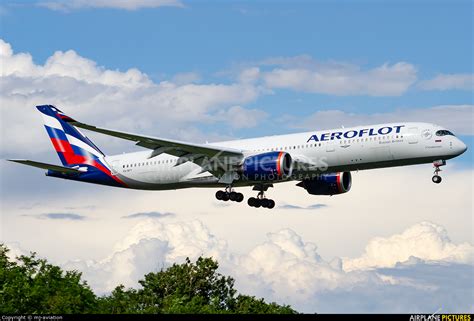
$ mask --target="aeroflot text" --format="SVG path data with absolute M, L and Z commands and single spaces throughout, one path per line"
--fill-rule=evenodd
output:
M 399 126 L 385 127 L 381 127 L 377 129 L 373 128 L 362 129 L 358 130 L 351 130 L 344 132 L 339 132 L 325 133 L 320 135 L 320 137 L 316 134 L 311 136 L 308 140 L 307 143 L 311 141 L 317 141 L 315 142 L 323 141 L 327 141 L 337 139 L 352 139 L 350 138 L 369 136 L 386 135 L 392 133 L 395 129 L 395 133 L 400 133 L 401 128 L 406 125 L 397 125 Z

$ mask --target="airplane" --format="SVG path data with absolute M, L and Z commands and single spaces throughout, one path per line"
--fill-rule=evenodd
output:
M 201 144 L 192 143 L 124 132 L 93 126 L 74 120 L 52 105 L 36 106 L 42 116 L 46 130 L 63 166 L 22 159 L 9 159 L 14 162 L 47 170 L 46 176 L 131 189 L 152 190 L 171 190 L 195 187 L 220 188 L 214 196 L 221 201 L 243 202 L 244 195 L 234 190 L 239 187 L 252 186 L 254 191 L 258 192 L 257 197 L 250 197 L 247 202 L 250 207 L 275 208 L 275 201 L 266 197 L 265 192 L 276 183 L 295 181 L 311 195 L 334 195 L 346 193 L 351 189 L 352 181 L 351 171 L 430 163 L 434 166 L 433 183 L 441 183 L 440 167 L 446 165 L 446 161 L 462 154 L 467 150 L 467 146 L 450 131 L 435 124 L 419 122 L 401 122 L 346 128 Z M 148 150 L 109 156 L 103 153 L 79 128 L 131 141 Z

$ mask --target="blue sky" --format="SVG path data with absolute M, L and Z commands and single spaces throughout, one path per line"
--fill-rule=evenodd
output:
M 173 74 L 192 70 L 209 74 L 227 67 L 231 64 L 264 59 L 268 57 L 308 54 L 320 60 L 355 61 L 370 65 L 376 65 L 392 61 L 408 61 L 423 68 L 419 72 L 427 78 L 437 73 L 460 73 L 472 68 L 472 47 L 469 41 L 472 37 L 471 1 L 419 1 L 412 4 L 406 1 L 391 1 L 380 3 L 373 1 L 363 1 L 356 3 L 336 1 L 294 2 L 276 1 L 223 3 L 213 2 L 188 2 L 185 8 L 169 7 L 131 11 L 113 9 L 109 10 L 83 9 L 65 13 L 51 10 L 23 2 L 16 4 L 6 1 L 2 18 L 2 33 L 6 41 L 14 41 L 16 50 L 31 52 L 37 62 L 42 62 L 53 52 L 62 48 L 71 48 L 111 69 L 136 67 L 157 78 L 161 73 Z
M 223 271 L 236 277 L 238 290 L 294 306 L 304 312 L 407 312 L 464 312 L 473 310 L 474 284 L 474 238 L 472 220 L 474 134 L 473 1 L 244 1 L 236 2 L 160 0 L 130 0 L 7 1 L 0 3 L 0 82 L 1 158 L 25 158 L 52 163 L 59 163 L 33 105 L 54 104 L 72 117 L 104 127 L 196 142 L 213 141 L 393 121 L 422 121 L 438 123 L 457 133 L 469 146 L 468 151 L 443 167 L 443 184 L 431 183 L 432 167 L 427 165 L 354 172 L 351 192 L 333 197 L 314 197 L 295 187 L 293 182 L 278 185 L 268 193 L 279 202 L 271 214 L 245 206 L 229 206 L 214 200 L 212 189 L 153 192 L 123 190 L 47 178 L 42 171 L 0 161 L 0 242 L 5 242 L 17 254 L 32 250 L 65 267 L 79 269 L 94 289 L 102 294 L 118 283 L 136 287 L 138 278 L 151 270 L 203 254 L 217 256 Z M 120 140 L 92 133 L 87 135 L 108 154 L 142 149 Z M 250 188 L 241 188 L 247 197 L 253 194 Z
M 236 72 L 245 66 L 256 65 L 272 57 L 291 57 L 307 55 L 317 63 L 337 62 L 354 64 L 366 70 L 388 63 L 406 62 L 416 67 L 417 81 L 430 79 L 440 74 L 472 74 L 472 3 L 468 1 L 390 1 L 386 2 L 362 1 L 356 3 L 347 1 L 301 1 L 297 2 L 275 1 L 225 3 L 197 1 L 185 2 L 180 5 L 129 10 L 80 7 L 72 9 L 52 10 L 35 1 L 7 2 L 2 5 L 1 37 L 11 44 L 16 52 L 30 52 L 36 64 L 41 64 L 56 51 L 70 49 L 106 68 L 124 70 L 136 67 L 157 82 L 169 79 L 175 74 L 192 72 L 198 74 L 200 83 L 231 83 Z M 246 106 L 265 110 L 273 121 L 285 113 L 305 118 L 317 110 L 336 109 L 359 114 L 385 112 L 397 109 L 424 108 L 440 105 L 472 104 L 472 90 L 422 90 L 412 85 L 403 94 L 383 96 L 353 95 L 336 95 L 299 91 L 283 88 L 249 102 Z M 266 122 L 266 125 L 231 131 L 235 137 L 247 137 L 293 131 L 273 122 Z M 226 131 L 225 124 L 215 123 L 215 131 Z M 470 137 L 463 137 L 471 145 Z M 206 127 L 195 125 L 205 131 Z

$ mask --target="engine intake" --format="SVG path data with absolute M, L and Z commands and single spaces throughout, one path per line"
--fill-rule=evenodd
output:
M 350 172 L 340 172 L 334 173 L 321 174 L 311 179 L 304 180 L 296 185 L 306 189 L 309 194 L 316 195 L 335 195 L 345 193 L 349 191 L 351 187 L 352 181 Z
M 280 151 L 274 151 L 251 156 L 248 157 L 244 160 L 241 173 L 244 179 L 252 181 L 272 181 L 282 179 L 291 176 L 293 163 L 290 154 Z

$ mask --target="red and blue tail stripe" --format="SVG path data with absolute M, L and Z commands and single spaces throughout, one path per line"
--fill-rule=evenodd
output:
M 62 173 L 56 173 L 50 170 L 47 175 L 107 185 L 111 185 L 125 187 L 125 183 L 115 175 L 114 175 L 104 159 L 105 155 L 99 148 L 76 128 L 72 124 L 74 120 L 60 111 L 56 107 L 49 105 L 41 105 L 36 108 L 41 112 L 46 130 L 57 153 L 61 161 L 64 166 L 87 168 L 87 171 L 75 176 L 69 176 Z

